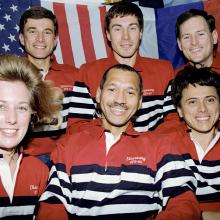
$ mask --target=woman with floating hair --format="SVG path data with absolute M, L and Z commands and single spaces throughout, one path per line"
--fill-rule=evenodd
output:
M 28 134 L 31 129 L 43 123 L 53 123 L 56 121 L 59 127 L 59 113 L 61 109 L 63 95 L 60 89 L 53 87 L 50 81 L 45 81 L 41 80 L 41 76 L 38 69 L 25 58 L 21 58 L 14 55 L 0 55 L 0 143 L 0 214 L 0 218 L 10 218 L 33 219 L 33 217 L 39 197 L 44 190 L 48 176 L 48 170 L 47 166 L 35 157 L 29 156 L 25 150 L 25 146 L 28 140 Z

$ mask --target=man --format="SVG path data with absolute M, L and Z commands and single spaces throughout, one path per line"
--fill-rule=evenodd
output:
M 96 92 L 103 74 L 109 67 L 117 63 L 129 65 L 139 71 L 143 79 L 143 102 L 142 107 L 139 111 L 134 126 L 137 131 L 145 131 L 154 129 L 159 124 L 162 122 L 166 109 L 170 106 L 164 106 L 164 92 L 169 82 L 173 77 L 173 69 L 171 65 L 168 61 L 141 57 L 138 52 L 140 43 L 142 39 L 143 27 L 143 15 L 141 10 L 136 4 L 128 2 L 124 3 L 120 2 L 113 5 L 106 14 L 105 19 L 105 29 L 107 38 L 112 50 L 111 57 L 98 60 L 91 63 L 84 64 L 80 67 L 79 76 L 81 79 L 81 83 L 77 83 L 74 88 L 77 95 L 82 97 L 82 105 L 88 104 L 86 99 L 83 99 L 86 93 L 84 88 L 87 88 L 95 102 Z M 83 87 L 85 91 L 81 92 Z
M 183 53 L 189 65 L 196 66 L 196 68 L 204 67 L 208 67 L 212 66 L 216 68 L 216 71 L 220 72 L 218 69 L 220 66 L 220 56 L 217 52 L 218 34 L 215 25 L 215 18 L 211 15 L 209 15 L 204 11 L 196 9 L 191 9 L 182 14 L 177 18 L 176 27 L 176 31 L 177 41 L 179 48 Z M 182 67 L 179 68 L 182 69 Z
M 141 133 L 134 131 L 132 127 L 132 120 L 136 112 L 141 107 L 142 93 L 142 79 L 138 72 L 130 66 L 123 64 L 116 64 L 108 69 L 104 74 L 97 92 L 96 97 L 100 110 L 100 119 L 93 120 L 82 131 L 68 137 L 52 154 L 52 160 L 53 164 L 47 189 L 41 199 L 38 220 L 57 219 L 61 220 L 69 218 L 70 219 L 100 219 L 104 220 L 109 219 L 145 220 L 157 215 L 156 219 L 167 219 L 171 220 L 184 219 L 189 219 L 193 220 L 200 219 L 200 212 L 197 206 L 197 202 L 191 190 L 194 186 L 194 178 L 189 168 L 186 167 L 182 158 L 175 153 L 169 143 L 162 140 L 157 136 L 148 135 L 141 137 Z
M 172 87 L 172 98 L 180 117 L 182 118 L 182 126 L 179 126 L 170 138 L 175 140 L 175 146 L 184 156 L 194 173 L 198 181 L 198 185 L 196 191 L 196 196 L 200 203 L 201 208 L 203 212 L 203 219 L 209 219 L 214 220 L 220 219 L 220 183 L 219 179 L 220 151 L 220 140 L 219 142 L 220 133 L 217 126 L 220 114 L 220 76 L 207 68 L 198 68 L 200 69 L 188 66 L 178 73 L 173 82 Z
M 32 7 L 23 13 L 20 20 L 20 29 L 19 36 L 20 42 L 23 47 L 27 57 L 35 66 L 39 68 L 42 75 L 42 79 L 48 80 L 52 80 L 54 83 L 54 85 L 61 88 L 66 96 L 72 91 L 73 84 L 75 80 L 75 75 L 76 69 L 71 66 L 57 63 L 53 52 L 56 47 L 58 38 L 58 22 L 56 16 L 49 10 L 45 8 L 41 7 Z M 49 126 L 49 127 L 40 129 L 40 132 L 35 132 L 31 135 L 35 137 L 29 145 L 29 153 L 32 155 L 45 155 L 41 157 L 43 157 L 48 154 L 54 149 L 55 145 L 55 141 L 59 135 L 65 133 L 66 124 L 66 120 L 68 117 L 67 97 L 64 100 L 64 109 L 62 113 L 64 120 L 60 129 L 60 130 L 55 129 Z

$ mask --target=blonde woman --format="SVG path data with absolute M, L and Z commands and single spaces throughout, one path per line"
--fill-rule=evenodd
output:
M 28 141 L 28 134 L 30 130 L 40 124 L 54 122 L 54 118 L 59 118 L 58 115 L 61 108 L 61 104 L 63 96 L 60 90 L 52 86 L 50 81 L 42 81 L 38 69 L 34 66 L 25 58 L 21 58 L 14 55 L 0 55 L 0 142 L 0 218 L 15 219 L 15 218 L 28 219 L 33 219 L 34 212 L 39 198 L 45 187 L 48 175 L 48 167 L 38 159 L 28 155 L 25 150 L 25 146 Z

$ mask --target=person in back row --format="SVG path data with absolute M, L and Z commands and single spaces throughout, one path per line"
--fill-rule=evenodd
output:
M 87 94 L 89 91 L 95 103 L 96 92 L 104 72 L 111 66 L 118 63 L 122 64 L 126 64 L 134 68 L 139 71 L 143 79 L 143 101 L 142 106 L 138 112 L 136 121 L 134 123 L 135 130 L 142 132 L 154 129 L 158 125 L 162 122 L 165 113 L 169 106 L 164 106 L 164 92 L 169 82 L 174 77 L 173 69 L 171 63 L 167 61 L 157 59 L 140 57 L 139 52 L 139 48 L 143 32 L 143 15 L 141 9 L 136 4 L 127 2 L 125 3 L 121 2 L 113 5 L 106 14 L 105 19 L 105 29 L 107 38 L 112 50 L 111 56 L 109 58 L 105 58 L 89 63 L 84 64 L 80 67 L 79 76 L 81 82 L 74 86 L 77 98 L 81 96 L 82 111 L 80 112 L 82 117 L 84 113 L 87 117 L 88 112 L 87 105 L 90 104 L 85 97 L 87 87 Z M 95 107 L 92 112 L 89 113 L 93 117 L 95 113 Z M 71 126 L 72 130 L 74 130 L 74 126 Z
M 209 68 L 198 68 L 188 66 L 178 73 L 173 81 L 171 93 L 173 101 L 182 120 L 182 126 L 176 127 L 176 131 L 169 138 L 175 140 L 175 146 L 181 153 L 193 171 L 198 181 L 198 185 L 196 191 L 196 196 L 200 203 L 201 208 L 203 212 L 203 220 L 215 220 L 220 219 L 220 184 L 219 177 L 220 155 L 220 135 L 218 123 L 220 115 L 220 75 L 214 72 Z
M 220 55 L 217 51 L 218 41 L 218 34 L 215 25 L 215 19 L 212 15 L 208 15 L 206 11 L 195 9 L 190 9 L 182 14 L 177 18 L 176 25 L 176 33 L 177 41 L 179 48 L 182 52 L 188 62 L 188 65 L 196 66 L 196 68 L 207 67 L 214 67 L 216 72 L 220 73 Z M 184 67 L 180 67 L 175 71 L 177 72 Z
M 28 147 L 30 155 L 36 155 L 40 158 L 47 163 L 49 159 L 49 155 L 51 151 L 55 148 L 55 144 L 59 137 L 66 132 L 67 122 L 68 117 L 69 119 L 68 103 L 69 99 L 67 98 L 72 91 L 76 73 L 76 68 L 65 64 L 58 64 L 55 57 L 53 53 L 56 47 L 58 39 L 58 22 L 56 17 L 53 12 L 43 7 L 37 6 L 36 7 L 32 7 L 25 11 L 21 17 L 19 27 L 20 25 L 19 36 L 20 42 L 25 52 L 27 58 L 39 69 L 42 76 L 42 80 L 49 80 L 53 81 L 54 85 L 61 88 L 63 91 L 65 96 L 62 114 L 63 116 L 63 123 L 59 129 L 54 129 L 53 127 L 47 125 L 39 127 L 37 131 L 33 132 L 32 136 L 33 138 Z
M 140 108 L 142 99 L 142 80 L 140 74 L 133 68 L 124 64 L 117 64 L 112 66 L 104 73 L 100 86 L 97 91 L 96 98 L 100 112 L 100 118 L 91 121 L 86 125 L 82 131 L 71 135 L 64 140 L 56 149 L 52 154 L 52 167 L 50 173 L 49 183 L 45 192 L 40 199 L 40 206 L 37 218 L 39 220 L 89 219 L 100 220 L 121 219 L 132 220 L 161 219 L 177 220 L 180 219 L 195 220 L 200 219 L 200 212 L 199 205 L 192 190 L 195 190 L 196 182 L 192 172 L 167 139 L 161 139 L 158 135 L 154 135 L 149 132 L 145 135 L 133 129 L 132 122 L 134 120 L 136 111 Z
M 29 155 L 26 151 L 26 146 L 29 140 L 29 134 L 31 129 L 38 126 L 41 123 L 52 121 L 54 117 L 58 117 L 62 104 L 63 93 L 60 89 L 52 87 L 51 83 L 47 81 L 42 81 L 37 68 L 25 58 L 18 57 L 14 55 L 0 55 L 0 143 L 0 219 L 33 219 L 34 212 L 40 196 L 45 190 L 49 172 L 47 166 L 38 159 Z M 46 97 L 50 97 L 48 101 Z

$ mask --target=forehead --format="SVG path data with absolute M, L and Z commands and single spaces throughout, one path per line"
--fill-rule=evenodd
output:
M 138 19 L 136 16 L 132 15 L 124 15 L 126 16 L 121 17 L 123 16 L 118 16 L 111 19 L 110 24 L 110 26 L 117 25 L 115 24 L 122 25 L 126 25 L 135 24 L 139 24 Z
M 0 94 L 0 98 L 1 100 L 17 102 L 15 101 L 24 101 L 29 102 L 31 98 L 31 93 L 23 82 L 17 81 L 1 81 L 0 79 L 0 89 L 1 93 Z
M 209 29 L 208 25 L 206 21 L 203 17 L 199 16 L 194 16 L 196 17 L 193 17 L 187 20 L 180 25 L 180 30 L 182 33 L 187 32 L 189 32 L 201 30 L 209 30 Z
M 39 29 L 48 29 L 48 28 L 53 30 L 54 28 L 54 26 L 53 21 L 47 18 L 42 18 L 38 19 L 28 18 L 26 23 L 24 27 L 26 29 L 31 27 Z
M 194 86 L 190 84 L 184 90 L 183 88 L 182 94 L 182 98 L 183 100 L 191 98 L 204 98 L 208 96 L 214 96 L 218 98 L 219 98 L 216 88 L 213 86 L 201 86 L 197 84 Z
M 127 86 L 131 87 L 131 86 L 135 88 L 139 88 L 139 80 L 138 75 L 134 72 L 129 71 L 120 69 L 112 69 L 108 72 L 106 81 L 104 85 L 108 85 L 113 83 L 120 86 Z

